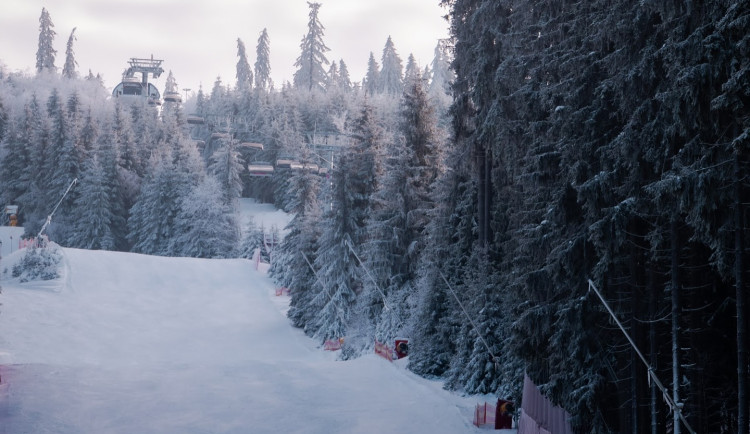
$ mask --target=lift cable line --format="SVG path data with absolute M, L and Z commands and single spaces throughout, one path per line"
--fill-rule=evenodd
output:
M 390 310 L 390 306 L 389 306 L 384 293 L 374 278 L 371 274 L 368 269 L 363 263 L 354 249 L 349 239 L 347 239 L 344 241 L 357 260 L 375 286 L 381 296 L 383 300 L 384 306 L 386 310 Z
M 48 216 L 44 224 L 38 233 L 37 238 L 40 238 L 45 230 L 51 222 L 52 217 L 67 195 L 74 185 L 77 183 L 78 179 L 74 178 L 67 188 L 62 196 L 51 212 Z
M 448 281 L 444 275 L 441 270 L 437 269 L 441 277 L 458 303 L 462 310 L 465 315 L 474 329 L 480 339 L 483 343 L 491 357 L 493 362 L 496 367 L 499 361 L 490 348 L 490 347 L 486 341 L 476 325 L 466 310 L 453 289 L 451 285 Z
M 648 380 L 649 384 L 653 381 L 662 392 L 663 398 L 673 412 L 677 414 L 684 425 L 691 434 L 696 434 L 682 413 L 683 403 L 675 403 L 669 395 L 669 392 L 657 377 L 655 372 L 637 346 L 622 324 L 619 320 L 590 278 L 588 281 L 589 291 L 593 290 L 597 295 L 613 319 L 625 336 L 639 357 L 646 366 L 648 374 Z
M 322 280 L 320 278 L 318 274 L 305 254 L 302 250 L 298 250 L 307 264 L 316 277 L 316 281 L 320 284 L 322 288 L 324 293 L 328 296 L 329 301 L 333 303 L 333 297 L 328 291 Z M 341 314 L 339 306 L 334 303 L 336 313 L 339 319 L 342 323 L 342 325 L 346 325 L 347 321 L 344 319 L 342 314 Z

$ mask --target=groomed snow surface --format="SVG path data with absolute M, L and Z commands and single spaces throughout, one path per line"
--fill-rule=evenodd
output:
M 452 433 L 480 432 L 472 423 L 472 411 L 480 397 L 462 397 L 443 390 L 441 383 L 423 379 L 405 370 L 403 360 L 393 364 L 372 354 L 350 361 L 337 361 L 337 354 L 325 351 L 291 324 L 285 316 L 289 297 L 276 297 L 272 281 L 247 260 L 214 260 L 157 257 L 125 253 L 64 249 L 62 277 L 54 281 L 20 283 L 10 277 L 10 269 L 23 252 L 10 252 L 5 244 L 0 265 L 0 304 L 0 433 L 72 433 Z M 8 238 L 10 228 L 0 228 L 0 237 Z

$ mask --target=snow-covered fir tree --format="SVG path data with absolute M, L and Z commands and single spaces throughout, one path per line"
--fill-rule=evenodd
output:
M 253 79 L 253 73 L 248 60 L 245 44 L 239 37 L 237 40 L 237 52 L 238 60 L 236 66 L 236 88 L 240 91 L 246 91 L 252 89 Z
M 372 52 L 371 51 L 368 61 L 368 65 L 366 75 L 363 81 L 363 88 L 366 94 L 371 96 L 376 94 L 379 90 L 380 80 L 380 71 L 379 66 Z
M 102 167 L 103 175 L 103 185 L 108 196 L 109 212 L 111 217 L 110 228 L 114 241 L 114 250 L 127 250 L 128 246 L 127 233 L 127 223 L 129 208 L 126 202 L 126 192 L 131 193 L 135 190 L 126 190 L 127 185 L 124 185 L 122 175 L 123 171 L 120 162 L 120 156 L 117 139 L 116 126 L 114 120 L 106 123 L 98 138 L 97 151 L 98 160 Z
M 204 258 L 223 258 L 234 257 L 239 239 L 239 230 L 233 208 L 227 205 L 222 198 L 223 194 L 221 185 L 214 177 L 208 176 L 180 201 L 179 208 L 174 223 L 174 234 L 169 241 L 168 249 L 170 256 L 186 256 Z
M 365 106 L 355 122 L 354 133 L 357 139 L 351 151 L 341 156 L 338 167 L 334 170 L 331 209 L 324 218 L 324 228 L 320 237 L 314 265 L 318 270 L 320 278 L 320 290 L 312 300 L 309 308 L 316 312 L 313 322 L 314 335 L 321 340 L 341 337 L 345 335 L 352 308 L 361 282 L 357 261 L 350 249 L 359 246 L 366 239 L 365 228 L 366 219 L 370 211 L 370 202 L 371 196 L 376 187 L 376 175 L 377 167 L 375 158 L 380 130 L 373 112 L 369 106 Z
M 395 49 L 395 46 L 390 36 L 389 36 L 384 47 L 381 60 L 381 68 L 379 78 L 379 84 L 378 88 L 379 92 L 394 96 L 400 95 L 403 89 L 403 69 L 402 62 Z
M 242 230 L 242 236 L 237 251 L 237 258 L 253 259 L 254 256 L 259 250 L 262 254 L 264 238 L 264 228 L 262 224 L 259 226 L 256 224 L 254 219 L 250 217 Z
M 270 59 L 270 41 L 266 27 L 261 32 L 257 42 L 256 51 L 256 59 L 254 66 L 255 75 L 254 76 L 256 89 L 269 90 L 274 86 L 270 76 L 271 72 Z
M 405 84 L 418 79 L 422 79 L 422 74 L 419 66 L 413 54 L 410 54 L 407 60 L 407 63 L 404 72 L 404 82 Z
M 76 78 L 78 74 L 76 70 L 77 63 L 73 49 L 73 44 L 76 39 L 75 34 L 76 28 L 74 27 L 69 36 L 66 46 L 65 61 L 62 72 L 63 77 L 67 78 L 72 79 Z
M 135 200 L 139 190 L 142 177 L 146 170 L 139 154 L 131 119 L 126 106 L 116 103 L 110 130 L 113 142 L 111 146 L 116 157 L 117 169 L 118 189 L 125 212 L 131 207 Z
M 138 197 L 130 212 L 128 223 L 128 239 L 132 246 L 132 252 L 160 255 L 166 255 L 169 251 L 171 239 L 175 236 L 174 225 L 182 198 L 187 194 L 187 189 L 167 155 L 155 155 L 150 163 L 150 169 L 143 183 Z
M 299 89 L 304 89 L 308 91 L 317 90 L 323 90 L 326 76 L 325 67 L 329 62 L 324 54 L 329 51 L 323 40 L 324 32 L 325 28 L 319 20 L 317 16 L 322 3 L 312 2 L 307 2 L 310 9 L 307 34 L 304 36 L 300 45 L 301 53 L 294 65 L 297 69 L 294 74 L 293 81 L 295 87 Z
M 29 189 L 31 180 L 30 175 L 31 155 L 29 151 L 28 138 L 25 132 L 27 124 L 26 120 L 30 109 L 27 104 L 24 108 L 24 113 L 20 115 L 18 119 L 11 120 L 0 144 L 0 182 L 3 186 L 0 197 L 4 203 L 22 205 L 20 200 Z
M 449 40 L 441 39 L 435 47 L 431 70 L 431 76 L 429 93 L 434 94 L 438 92 L 446 94 L 450 92 L 450 86 L 455 78 L 453 71 L 450 66 L 451 61 Z
M 112 213 L 113 208 L 110 203 L 110 197 L 111 191 L 107 187 L 104 170 L 99 163 L 98 157 L 96 153 L 87 161 L 76 188 L 78 195 L 75 201 L 76 211 L 76 218 L 73 224 L 74 229 L 68 237 L 67 244 L 73 247 L 89 249 L 116 250 L 115 236 L 112 231 L 112 223 L 115 217 Z
M 339 77 L 338 66 L 336 62 L 332 62 L 327 73 L 326 78 L 325 85 L 325 89 L 327 93 L 333 92 L 338 86 L 340 78 Z
M 77 121 L 78 114 L 75 108 L 75 93 L 68 99 L 68 105 L 72 110 L 66 115 L 59 102 L 56 106 L 49 107 L 52 124 L 51 135 L 51 145 L 58 150 L 52 160 L 54 167 L 51 173 L 50 188 L 57 196 L 62 197 L 66 190 L 74 180 L 79 178 L 82 170 L 82 166 L 86 156 L 78 142 L 80 125 Z M 69 235 L 75 207 L 74 202 L 79 192 L 73 190 L 60 202 L 56 218 L 48 230 L 49 235 L 61 243 L 65 242 Z
M 39 31 L 38 46 L 36 56 L 36 69 L 38 73 L 45 72 L 56 72 L 55 62 L 55 58 L 57 51 L 54 49 L 53 44 L 56 33 L 54 30 L 54 25 L 46 8 L 43 8 L 39 20 Z
M 39 103 L 36 94 L 32 94 L 31 100 L 28 107 L 24 114 L 24 138 L 30 151 L 29 182 L 25 192 L 19 200 L 26 211 L 25 216 L 24 227 L 27 235 L 36 235 L 41 228 L 54 200 L 48 187 L 52 166 L 50 160 L 49 133 L 48 118 Z
M 66 78 L 75 78 L 78 76 L 78 72 L 76 70 L 76 66 L 78 66 L 78 62 L 76 62 L 75 55 L 73 51 L 73 43 L 76 39 L 75 33 L 77 28 L 73 27 L 68 38 L 68 42 L 65 46 L 65 63 L 63 66 L 63 70 L 62 75 Z
M 316 256 L 317 243 L 320 233 L 321 208 L 320 203 L 321 181 L 319 175 L 309 170 L 302 170 L 291 175 L 290 190 L 293 195 L 289 203 L 290 211 L 295 215 L 287 227 L 287 233 L 274 256 L 269 272 L 280 285 L 290 289 L 292 297 L 288 314 L 294 325 L 304 330 L 309 334 L 313 333 L 313 323 L 314 311 L 309 308 L 314 296 L 322 291 L 322 285 L 311 268 Z
M 339 87 L 345 91 L 345 92 L 349 92 L 352 88 L 352 84 L 348 68 L 346 64 L 342 58 L 339 62 L 338 75 Z
M 222 144 L 213 154 L 210 160 L 209 171 L 216 179 L 219 183 L 222 192 L 221 197 L 225 205 L 230 206 L 235 206 L 237 200 L 241 197 L 243 186 L 241 175 L 244 168 L 240 157 L 240 153 L 238 147 L 239 143 L 234 139 L 229 138 L 222 140 Z

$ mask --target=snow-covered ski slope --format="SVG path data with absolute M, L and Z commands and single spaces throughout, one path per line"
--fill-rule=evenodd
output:
M 0 313 L 0 373 L 5 389 L 0 389 L 0 433 L 97 433 L 453 433 L 480 432 L 470 423 L 475 398 L 464 398 L 442 390 L 440 383 L 422 379 L 372 354 L 353 361 L 337 361 L 334 353 L 324 352 L 284 317 L 286 297 L 276 297 L 272 282 L 245 260 L 211 260 L 157 257 L 125 253 L 64 249 L 63 277 L 55 281 L 19 283 L 3 273 Z M 0 274 L 21 256 L 16 252 L 0 261 Z

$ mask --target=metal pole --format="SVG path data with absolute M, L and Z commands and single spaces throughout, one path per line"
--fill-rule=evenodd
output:
M 386 310 L 390 310 L 386 297 L 384 293 L 381 289 L 376 281 L 367 268 L 363 263 L 353 248 L 351 242 L 347 239 L 345 242 L 346 244 L 366 273 L 375 286 L 381 296 Z
M 493 363 L 497 364 L 498 362 L 494 354 L 485 340 L 483 336 L 457 296 L 457 295 L 448 281 L 445 277 L 441 270 L 438 270 L 441 277 L 446 284 L 472 326 L 480 339 L 482 341 L 488 352 L 491 355 Z
M 41 237 L 44 231 L 51 222 L 52 217 L 69 192 L 72 188 L 77 182 L 77 178 L 74 178 L 70 184 L 65 191 L 63 195 L 51 212 L 48 216 L 45 223 L 40 230 L 37 236 L 37 239 Z
M 305 254 L 301 249 L 300 253 L 307 264 L 316 277 L 316 280 L 320 285 L 324 293 L 327 295 L 330 302 L 333 303 L 333 299 L 331 294 L 329 292 L 326 287 L 323 283 L 318 274 Z M 334 304 L 335 311 L 343 326 L 345 326 L 348 322 L 343 318 L 343 314 L 339 311 L 341 310 L 338 305 Z
M 590 279 L 588 281 L 589 287 L 589 291 L 593 290 L 597 295 L 613 319 L 627 339 L 648 370 L 649 382 L 652 380 L 661 391 L 664 399 L 672 411 L 679 416 L 679 418 L 690 433 L 695 434 L 695 432 L 687 421 L 682 413 L 683 403 L 675 403 L 670 396 L 668 391 L 659 380 L 656 376 L 655 372 L 636 345 L 602 295 Z

